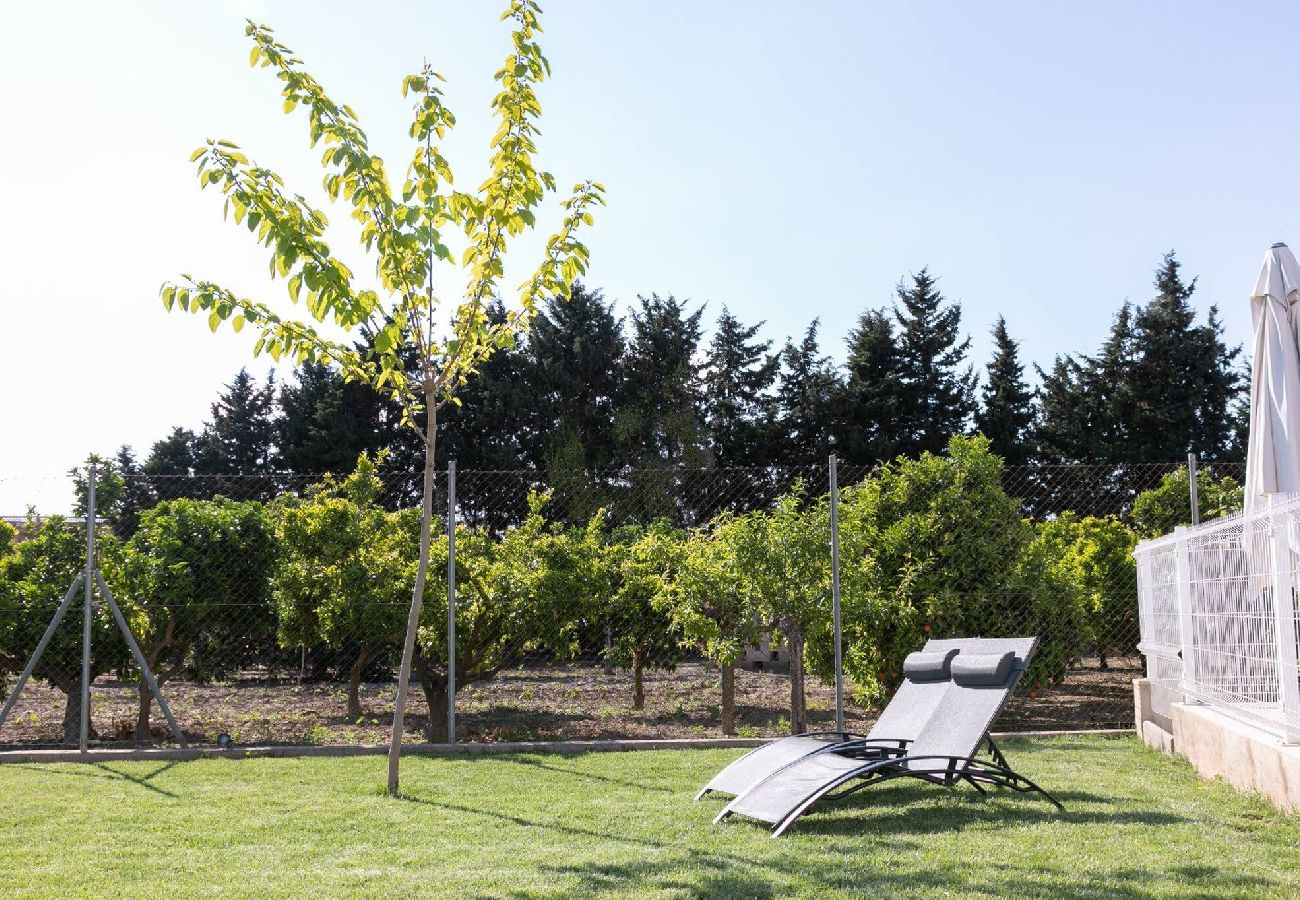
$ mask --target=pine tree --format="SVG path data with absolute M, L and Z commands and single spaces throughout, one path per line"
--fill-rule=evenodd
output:
M 125 540 L 138 530 L 140 513 L 154 504 L 155 500 L 140 467 L 130 446 L 124 445 L 119 448 L 114 458 L 115 467 L 122 482 L 122 494 L 120 502 L 110 518 L 110 526 L 116 535 Z
M 847 342 L 846 376 L 843 393 L 837 405 L 836 442 L 846 462 L 857 464 L 872 464 L 892 457 L 901 450 L 902 368 L 891 316 L 886 310 L 868 310 L 860 316 L 856 327 L 850 331 Z
M 1092 463 L 1133 461 L 1139 458 L 1131 441 L 1135 408 L 1132 393 L 1132 371 L 1136 358 L 1133 306 L 1126 302 L 1117 313 L 1107 338 L 1096 355 L 1080 358 L 1058 356 L 1051 372 L 1038 371 L 1040 378 L 1041 417 L 1038 432 L 1040 448 L 1046 460 L 1056 463 Z
M 1033 451 L 1033 428 L 1036 418 L 1033 392 L 1024 380 L 1024 366 L 1019 362 L 1018 345 L 1008 334 L 1004 317 L 999 316 L 992 330 L 994 342 L 994 355 L 988 367 L 987 378 L 981 393 L 982 404 L 976 415 L 976 422 L 981 432 L 989 438 L 992 451 L 1002 457 L 1010 465 L 1021 465 L 1028 461 Z
M 836 449 L 835 433 L 844 396 L 844 384 L 830 357 L 821 354 L 818 340 L 819 320 L 813 319 L 798 346 L 788 339 L 781 353 L 781 369 L 777 393 L 778 425 L 779 436 L 775 443 L 778 458 L 792 463 L 807 464 L 821 464 Z
M 174 427 L 168 436 L 155 442 L 140 469 L 151 495 L 158 500 L 163 500 L 187 497 L 198 497 L 204 494 L 194 477 L 197 451 L 197 438 L 193 431 L 180 427 Z
M 1190 301 L 1196 287 L 1196 279 L 1184 283 L 1174 251 L 1166 253 L 1154 279 L 1158 294 L 1137 312 L 1134 320 L 1135 342 L 1139 351 L 1130 377 L 1135 416 L 1129 441 L 1136 458 L 1157 463 L 1181 459 L 1192 450 L 1211 460 L 1223 455 L 1232 440 L 1231 407 L 1240 390 L 1240 377 L 1235 365 L 1241 349 L 1228 349 L 1223 342 L 1217 308 L 1211 307 L 1206 325 L 1196 325 L 1196 313 Z
M 630 501 L 646 519 L 662 517 L 693 525 L 708 509 L 687 508 L 686 492 L 680 482 L 680 468 L 698 468 L 707 464 L 707 445 L 701 417 L 701 386 L 695 359 L 701 337 L 702 308 L 688 314 L 685 302 L 653 294 L 649 297 L 639 297 L 639 307 L 631 312 L 631 342 L 623 364 L 616 423 L 622 462 L 633 469 Z
M 265 386 L 261 386 L 243 368 L 211 407 L 211 417 L 198 441 L 195 463 L 196 474 L 216 477 L 209 486 L 216 492 L 237 499 L 265 499 L 274 494 L 275 484 L 273 479 L 276 429 L 274 373 L 269 374 Z
M 769 439 L 773 431 L 774 403 L 771 391 L 776 379 L 779 358 L 770 352 L 772 341 L 756 340 L 763 323 L 747 327 L 724 307 L 708 347 L 708 360 L 703 373 L 703 416 L 713 460 L 720 467 L 759 465 L 771 461 Z
M 640 308 L 631 312 L 632 335 L 623 370 L 617 426 L 626 459 L 631 463 L 699 466 L 705 462 L 705 446 L 701 415 L 701 384 L 694 359 L 701 339 L 700 322 L 704 308 L 687 314 L 685 303 L 670 295 L 664 298 L 654 295 L 638 298 Z
M 974 395 L 975 375 L 972 366 L 962 369 L 971 341 L 960 336 L 961 311 L 958 302 L 948 303 L 937 288 L 937 282 L 925 268 L 913 275 L 911 285 L 898 284 L 895 317 L 899 330 L 897 344 L 898 378 L 899 388 L 897 409 L 900 452 L 909 455 L 943 451 L 952 435 L 968 431 L 975 409 Z
M 537 392 L 533 423 L 535 437 L 529 450 L 534 466 L 560 466 L 602 470 L 614 462 L 617 450 L 614 421 L 625 349 L 621 323 L 599 291 L 589 290 L 579 283 L 572 288 L 569 299 L 553 298 L 545 303 L 530 332 L 528 380 Z
M 279 415 L 276 420 L 276 439 L 279 467 L 291 473 L 315 474 L 324 472 L 345 473 L 352 471 L 361 453 L 373 453 L 379 449 L 379 422 L 383 401 L 368 385 L 345 381 L 337 371 L 320 363 L 308 362 L 295 371 L 294 381 L 281 384 L 278 400 Z

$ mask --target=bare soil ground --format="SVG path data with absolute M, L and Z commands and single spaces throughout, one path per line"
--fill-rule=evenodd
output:
M 721 737 L 718 671 L 698 663 L 687 663 L 671 671 L 646 671 L 644 709 L 632 709 L 632 676 L 623 670 L 607 675 L 600 665 L 527 666 L 504 671 L 495 679 L 465 688 L 457 699 L 458 739 L 470 741 Z M 361 698 L 365 715 L 353 721 L 346 716 L 346 690 L 341 683 L 303 683 L 250 676 L 208 685 L 179 682 L 165 684 L 163 690 L 189 741 L 212 744 L 223 731 L 237 744 L 372 744 L 386 741 L 391 722 L 394 688 L 391 683 L 364 684 Z M 1124 725 L 1132 721 L 1132 679 L 1141 675 L 1140 661 L 1122 658 L 1103 670 L 1091 659 L 1055 688 L 1015 695 L 997 724 L 1003 730 L 1081 729 Z M 773 672 L 737 672 L 736 697 L 740 736 L 773 737 L 788 731 L 789 678 Z M 60 744 L 64 696 L 47 683 L 30 683 L 0 733 L 0 749 Z M 136 684 L 101 677 L 92 689 L 93 728 L 102 744 L 132 744 L 137 703 Z M 808 709 L 812 729 L 830 727 L 834 721 L 834 687 L 808 680 Z M 424 696 L 415 689 L 407 724 L 410 740 L 422 740 L 425 721 Z M 846 728 L 859 731 L 869 728 L 876 712 L 846 704 Z M 167 740 L 164 720 L 155 705 L 152 722 L 155 740 Z

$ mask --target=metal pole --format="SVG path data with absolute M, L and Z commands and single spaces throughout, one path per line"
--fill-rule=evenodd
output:
M 1188 464 L 1190 499 L 1191 523 L 1195 527 L 1200 524 L 1198 488 L 1198 475 L 1197 454 L 1188 452 Z
M 96 465 L 92 462 L 88 467 L 88 498 L 86 508 L 86 560 L 83 578 L 84 587 L 80 725 L 80 752 L 84 754 L 88 749 L 88 740 L 90 725 L 90 695 L 91 643 L 93 604 L 93 578 L 94 568 L 96 501 Z
M 47 647 L 55 631 L 69 608 L 78 588 L 84 579 L 84 574 L 79 574 L 74 579 L 25 668 L 19 677 L 3 708 L 0 712 L 0 727 L 2 727 L 27 682 Z
M 838 518 L 838 485 L 837 458 L 833 453 L 829 459 L 829 508 L 831 539 L 832 611 L 833 617 L 836 730 L 844 731 L 844 712 L 841 613 L 840 598 L 840 572 Z
M 448 606 L 447 629 L 447 744 L 456 744 L 455 700 L 456 690 L 456 624 L 455 620 L 456 604 L 455 577 L 456 573 L 455 552 L 456 502 L 456 463 L 451 459 L 448 464 L 447 515 L 448 560 L 447 567 L 447 586 Z
M 95 579 L 112 615 L 120 630 L 141 673 L 164 715 L 174 737 L 183 749 L 187 745 L 180 728 L 160 690 L 159 686 L 140 648 L 101 574 L 96 571 Z

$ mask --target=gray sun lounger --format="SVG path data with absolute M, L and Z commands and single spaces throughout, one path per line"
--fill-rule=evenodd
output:
M 840 731 L 816 732 L 789 736 L 765 743 L 739 758 L 720 771 L 695 796 L 696 801 L 711 793 L 739 795 L 773 773 L 804 757 L 841 746 L 853 746 L 861 756 L 898 756 L 919 735 L 945 693 L 948 681 L 948 667 L 954 655 L 960 652 L 979 652 L 984 642 L 982 638 L 930 640 L 919 653 L 910 654 L 904 666 L 904 680 L 866 736 Z
M 1033 782 L 1013 770 L 987 733 L 1021 676 L 1036 645 L 1037 638 L 1020 639 L 988 639 L 981 642 L 980 653 L 959 653 L 950 664 L 952 679 L 943 683 L 944 693 L 925 726 L 903 753 L 882 758 L 873 747 L 858 748 L 852 741 L 828 747 L 788 763 L 733 799 L 717 816 L 715 823 L 735 814 L 771 824 L 778 837 L 818 801 L 846 796 L 870 785 L 902 777 L 913 777 L 951 788 L 965 781 L 984 794 L 984 784 L 1040 794 L 1060 810 L 1062 804 Z M 975 756 L 986 741 L 989 754 L 984 759 Z

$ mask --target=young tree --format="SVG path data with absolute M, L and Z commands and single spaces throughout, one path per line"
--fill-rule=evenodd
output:
M 942 451 L 952 436 L 967 432 L 975 410 L 974 396 L 975 375 L 972 367 L 962 368 L 971 342 L 960 335 L 961 310 L 957 302 L 948 303 L 937 288 L 937 281 L 925 268 L 913 275 L 911 285 L 900 283 L 896 291 L 900 307 L 896 308 L 898 359 L 900 452 L 907 455 Z
M 781 353 L 781 368 L 777 393 L 778 429 L 777 452 L 781 458 L 797 463 L 821 464 L 835 448 L 835 433 L 844 391 L 844 385 L 831 359 L 821 353 L 817 336 L 820 320 L 813 319 L 798 346 L 788 339 Z
M 567 294 L 572 281 L 585 271 L 588 253 L 575 234 L 592 220 L 591 208 L 602 202 L 603 188 L 596 182 L 580 182 L 564 205 L 563 225 L 547 240 L 542 263 L 519 288 L 518 300 L 501 323 L 490 322 L 486 304 L 501 293 L 506 252 L 513 239 L 535 226 L 537 206 L 556 186 L 554 177 L 534 166 L 540 107 L 536 89 L 551 71 L 538 43 L 540 10 L 534 0 L 512 0 L 503 16 L 512 26 L 512 50 L 495 76 L 500 88 L 491 105 L 500 125 L 491 140 L 489 175 L 475 192 L 455 190 L 441 143 L 456 119 L 442 101 L 441 77 L 429 64 L 403 81 L 403 93 L 416 98 L 412 135 L 416 147 L 401 194 L 393 195 L 382 159 L 372 153 L 353 109 L 333 100 L 269 28 L 249 22 L 253 63 L 272 68 L 280 80 L 286 111 L 307 108 L 312 144 L 324 143 L 325 189 L 331 200 L 345 202 L 360 226 L 363 245 L 376 256 L 376 288 L 363 287 L 323 240 L 328 219 L 300 196 L 288 194 L 277 174 L 255 164 L 229 141 L 212 140 L 193 154 L 202 186 L 215 185 L 226 197 L 227 209 L 271 251 L 273 274 L 286 279 L 290 298 L 305 303 L 309 319 L 284 318 L 266 304 L 245 299 L 214 282 L 191 276 L 161 289 L 164 305 L 207 315 L 210 326 L 252 327 L 258 335 L 253 351 L 302 363 L 313 361 L 339 367 L 345 378 L 368 383 L 400 406 L 403 424 L 419 432 L 424 451 L 420 552 L 400 670 L 390 753 L 389 793 L 396 795 L 407 689 L 427 575 L 432 526 L 437 414 L 495 351 L 528 326 L 542 297 Z M 436 264 L 458 258 L 465 274 L 465 293 L 444 321 L 434 279 Z M 364 351 L 325 337 L 315 323 L 365 336 Z M 464 232 L 465 248 L 456 258 L 446 242 L 454 228 Z
M 684 548 L 680 566 L 671 588 L 672 603 L 671 614 L 686 638 L 701 647 L 706 657 L 718 664 L 721 670 L 721 728 L 724 735 L 736 734 L 735 666 L 747 647 L 756 644 L 760 636 L 757 607 L 753 598 L 744 592 L 735 575 L 744 524 L 736 517 L 724 512 L 710 527 L 693 531 Z
M 806 649 L 810 635 L 816 642 L 829 635 L 830 566 L 827 551 L 829 531 L 828 508 L 824 502 L 807 509 L 801 487 L 782 496 L 770 511 L 755 511 L 739 520 L 735 577 L 742 583 L 742 591 L 755 600 L 761 620 L 786 641 L 790 662 L 790 733 L 797 734 L 808 731 L 805 683 L 808 660 Z
M 139 613 L 134 622 L 135 634 L 150 668 L 160 686 L 183 671 L 200 681 L 221 677 L 248 665 L 265 662 L 267 652 L 274 649 L 274 619 L 270 594 L 270 578 L 277 551 L 271 527 L 262 503 L 218 498 L 208 501 L 179 499 L 163 501 L 141 515 L 140 526 L 125 548 L 122 562 L 104 573 L 119 600 L 130 599 Z M 152 692 L 141 675 L 137 684 L 138 704 L 134 738 L 142 743 L 151 739 Z
M 1033 428 L 1036 417 L 1033 392 L 1024 380 L 1024 369 L 1018 358 L 1018 344 L 1008 334 L 1004 317 L 999 316 L 992 330 L 995 348 L 993 358 L 988 366 L 987 379 L 982 388 L 982 403 L 976 414 L 976 423 L 981 433 L 989 438 L 992 451 L 1003 458 L 1010 465 L 1023 465 L 1033 453 Z
M 86 536 L 83 529 L 70 527 L 63 517 L 53 516 L 39 521 L 30 520 L 24 529 L 24 539 L 14 546 L 11 553 L 0 558 L 0 623 L 0 635 L 8 641 L 0 654 L 12 672 L 26 664 L 66 592 L 85 566 Z M 62 725 L 62 738 L 65 743 L 76 743 L 80 732 L 82 635 L 80 625 L 80 596 L 56 631 L 31 676 L 50 683 L 66 696 Z M 127 654 L 126 646 L 104 603 L 96 603 L 92 629 L 90 671 L 92 680 L 108 670 Z M 97 556 L 106 573 L 114 568 L 121 549 L 118 540 L 101 529 L 97 539 Z M 137 613 L 129 598 L 116 598 L 129 622 L 136 622 Z
M 385 650 L 401 641 L 404 618 L 402 598 L 413 585 L 416 563 L 408 512 L 389 513 L 379 504 L 384 489 L 372 460 L 362 454 L 353 472 L 341 481 L 329 476 L 312 488 L 304 499 L 284 498 L 275 505 L 275 535 L 281 553 L 272 579 L 280 645 L 286 647 L 322 644 L 347 654 L 352 662 L 348 668 L 347 715 L 353 722 L 363 716 L 359 688 L 365 668 Z
M 681 635 L 671 615 L 671 587 L 681 560 L 685 534 L 661 519 L 644 529 L 626 528 L 617 530 L 603 550 L 611 575 L 609 592 L 592 597 L 601 607 L 611 629 L 613 662 L 631 668 L 633 676 L 632 708 L 644 709 L 644 671 L 646 667 L 669 667 L 678 660 Z

